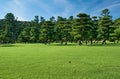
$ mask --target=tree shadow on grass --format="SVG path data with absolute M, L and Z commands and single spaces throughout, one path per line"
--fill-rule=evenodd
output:
M 18 45 L 10 44 L 1 44 L 0 47 L 18 47 Z
M 90 45 L 92 44 L 88 45 L 86 46 L 120 46 L 120 44 L 118 43 L 113 44 L 115 43 L 108 43 L 106 44 L 94 44 Z
M 70 44 L 64 45 L 66 44 L 61 44 L 55 43 L 57 44 L 51 44 L 48 46 L 79 46 L 76 44 Z
M 115 44 L 113 43 L 102 44 L 98 43 L 94 44 L 90 45 L 92 44 L 86 44 L 88 45 L 85 44 L 79 45 L 75 43 L 71 43 L 66 45 L 65 44 L 53 43 L 55 44 L 51 44 L 47 46 L 104 46 L 102 47 L 107 46 L 115 46 L 113 47 L 118 46 L 120 46 L 120 43 L 117 44 L 116 42 Z

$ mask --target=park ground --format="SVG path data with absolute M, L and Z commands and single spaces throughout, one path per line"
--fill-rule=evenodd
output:
M 102 46 L 102 45 L 85 46 L 87 45 L 80 46 L 74 45 L 62 46 L 55 44 L 57 45 L 51 45 L 33 44 L 12 44 L 8 45 L 0 45 L 0 79 L 119 79 L 120 77 L 120 46 L 119 44 L 115 45 L 111 44 Z

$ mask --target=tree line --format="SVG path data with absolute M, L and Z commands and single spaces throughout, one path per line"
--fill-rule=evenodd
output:
M 84 43 L 88 44 L 89 43 L 91 44 L 96 43 L 100 41 L 103 43 L 101 44 L 106 44 L 106 41 L 115 42 L 113 43 L 117 42 L 118 43 L 120 39 L 120 18 L 118 18 L 114 20 L 112 20 L 112 15 L 110 15 L 110 13 L 109 9 L 103 9 L 100 16 L 92 16 L 92 18 L 89 14 L 83 13 L 79 13 L 75 18 L 72 16 L 68 17 L 70 18 L 66 18 L 59 16 L 58 16 L 56 20 L 54 16 L 53 16 L 48 20 L 44 19 L 44 17 L 35 16 L 34 20 L 30 21 L 18 21 L 17 18 L 15 18 L 14 14 L 10 13 L 8 13 L 6 14 L 4 19 L 0 19 L 0 42 L 1 44 L 16 43 L 40 43 L 49 44 L 53 42 L 59 43 L 67 45 L 68 42 L 75 43 L 79 43 L 77 44 L 81 45 Z

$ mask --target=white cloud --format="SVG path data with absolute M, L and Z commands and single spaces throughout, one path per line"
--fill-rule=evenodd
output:
M 120 3 L 115 3 L 117 4 L 113 4 L 109 6 L 107 6 L 107 8 L 112 9 L 118 6 L 120 6 Z
M 48 3 L 45 1 L 47 0 L 8 0 L 6 4 L 6 5 L 3 6 L 4 13 L 12 12 L 17 17 L 18 17 L 19 20 L 29 20 L 24 17 L 31 18 L 28 15 L 32 16 L 36 15 L 40 15 L 48 18 L 53 15 L 54 16 L 58 16 L 69 17 L 71 15 L 75 16 L 80 12 L 86 12 L 84 13 L 88 12 L 91 15 L 100 15 L 100 13 L 103 9 L 108 8 L 111 10 L 113 10 L 117 7 L 120 6 L 120 1 L 116 0 L 114 1 L 108 0 L 104 0 L 103 2 L 103 0 L 98 4 L 99 0 L 94 0 L 90 2 L 86 2 L 82 0 L 78 0 L 79 3 L 76 3 L 69 0 L 49 0 L 52 2 Z M 36 10 L 31 10 L 33 9 L 38 9 Z M 32 9 L 30 8 L 31 6 L 32 8 Z M 96 3 L 97 5 L 95 5 Z M 30 12 L 32 13 L 29 13 Z
M 57 3 L 62 4 L 60 3 L 65 4 L 69 2 L 66 0 L 54 0 L 54 3 L 59 4 Z
M 116 9 L 116 7 L 120 6 L 120 2 L 118 1 L 114 1 L 110 3 L 105 5 L 105 3 L 107 3 L 107 1 L 105 1 L 99 5 L 91 10 L 93 10 L 93 12 L 91 11 L 90 15 L 100 15 L 101 11 L 106 8 L 107 8 L 111 11 Z M 104 5 L 102 5 L 103 3 Z
M 60 14 L 55 14 L 58 15 L 65 17 L 69 17 L 68 16 L 72 14 L 70 13 L 73 13 L 75 8 L 73 4 L 72 4 L 67 0 L 54 0 L 54 4 L 58 4 L 56 5 L 61 6 L 62 4 L 62 6 L 64 10 L 65 11 L 58 13 Z
M 7 13 L 11 12 L 12 13 L 17 17 L 18 17 L 18 20 L 26 20 L 26 19 L 22 17 L 25 17 L 25 14 L 26 8 L 23 2 L 21 1 L 23 0 L 10 0 L 12 1 L 8 1 L 6 4 L 5 6 L 4 4 L 4 11 Z
M 46 12 L 50 14 L 51 14 L 51 13 L 50 9 L 51 11 L 50 7 L 51 6 L 49 6 L 45 3 L 39 0 L 34 0 L 34 2 L 38 7 L 39 5 L 40 9 L 42 9 Z
M 14 3 L 21 8 L 25 8 L 26 7 L 22 4 L 23 3 L 19 1 L 21 0 L 13 0 Z

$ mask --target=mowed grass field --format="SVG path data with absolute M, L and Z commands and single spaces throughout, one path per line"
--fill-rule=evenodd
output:
M 0 79 L 120 79 L 120 48 L 119 44 L 118 46 L 54 46 L 38 44 L 13 44 L 15 45 L 10 45 L 6 46 L 0 45 Z

